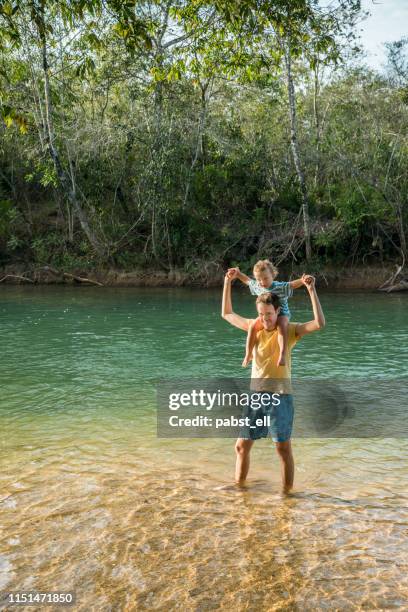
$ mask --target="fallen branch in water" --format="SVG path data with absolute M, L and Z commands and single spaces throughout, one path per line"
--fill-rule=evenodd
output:
M 388 287 L 381 287 L 377 290 L 389 293 L 392 292 L 403 291 L 408 290 L 408 282 L 407 280 L 403 280 L 398 283 L 395 284 Z
M 402 261 L 401 265 L 397 266 L 397 269 L 395 273 L 378 288 L 378 290 L 387 292 L 388 293 L 392 292 L 408 290 L 408 279 L 403 278 L 398 282 L 396 282 L 397 278 L 402 275 L 402 272 L 405 268 L 405 256 L 403 251 L 401 248 Z
M 386 291 L 389 286 L 393 285 L 396 279 L 400 274 L 403 268 L 403 264 L 397 267 L 397 271 L 388 279 L 377 289 L 381 290 L 385 290 Z
M 78 283 L 87 283 L 92 285 L 101 286 L 105 286 L 98 281 L 83 277 L 78 276 L 73 274 L 62 271 L 57 270 L 49 266 L 43 266 L 45 267 L 38 268 L 32 271 L 32 274 L 34 274 L 34 279 L 30 278 L 27 275 L 7 274 L 2 278 L 0 279 L 0 283 L 9 279 L 14 279 L 34 284 L 37 282 L 36 271 L 42 271 L 48 272 L 56 276 L 60 276 L 60 277 L 72 280 Z
M 0 283 L 4 281 L 9 278 L 17 279 L 25 281 L 26 282 L 33 283 L 35 282 L 31 279 L 24 276 L 19 275 L 7 274 L 2 278 L 0 279 Z
M 98 286 L 105 286 L 98 281 L 75 275 L 63 271 L 59 271 L 49 266 L 46 266 L 40 269 L 49 272 L 57 276 L 62 276 L 63 278 L 67 278 L 75 281 L 79 283 L 87 283 Z

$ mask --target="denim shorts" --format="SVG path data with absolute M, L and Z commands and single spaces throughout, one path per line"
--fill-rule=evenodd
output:
M 251 406 L 245 407 L 243 409 L 241 417 L 249 417 L 248 425 L 243 426 L 240 430 L 239 438 L 245 439 L 256 440 L 271 436 L 274 442 L 285 442 L 291 438 L 293 425 L 294 413 L 293 394 L 280 394 L 263 391 L 252 395 L 252 400 L 257 399 L 256 408 L 251 407 L 255 404 L 255 401 L 251 401 Z M 259 398 L 260 394 L 264 398 L 263 405 L 260 405 Z M 257 419 L 262 419 L 262 424 L 257 424 Z

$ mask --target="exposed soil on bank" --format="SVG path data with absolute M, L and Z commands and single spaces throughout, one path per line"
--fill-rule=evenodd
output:
M 0 287 L 10 284 L 22 284 L 39 285 L 62 284 L 85 285 L 100 283 L 104 286 L 127 287 L 219 287 L 222 283 L 224 270 L 215 264 L 208 264 L 199 271 L 189 272 L 181 270 L 175 270 L 168 272 L 157 270 L 120 270 L 110 269 L 93 271 L 89 270 L 57 270 L 45 267 L 30 270 L 21 266 L 11 265 L 0 270 Z M 396 272 L 396 264 L 389 264 L 382 267 L 354 267 L 340 268 L 330 267 L 322 268 L 315 273 L 319 288 L 331 290 L 354 289 L 365 289 L 376 290 Z M 286 270 L 281 266 L 279 279 L 292 279 L 301 275 L 304 269 L 297 269 Z M 311 268 L 310 273 L 314 272 Z

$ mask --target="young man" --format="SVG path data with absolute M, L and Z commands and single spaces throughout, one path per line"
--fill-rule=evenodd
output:
M 268 431 L 272 434 L 281 463 L 282 485 L 284 493 L 288 493 L 293 488 L 294 472 L 294 463 L 291 446 L 291 436 L 293 420 L 293 404 L 290 385 L 291 371 L 291 350 L 298 340 L 307 334 L 320 330 L 325 326 L 325 318 L 317 294 L 315 286 L 315 277 L 308 275 L 303 275 L 301 279 L 308 291 L 312 304 L 314 319 L 306 323 L 289 323 L 286 362 L 284 366 L 277 366 L 276 358 L 279 353 L 277 322 L 279 311 L 279 298 L 271 293 L 258 296 L 256 303 L 258 313 L 263 329 L 257 333 L 257 340 L 254 350 L 254 356 L 252 364 L 252 381 L 265 382 L 265 387 L 273 391 L 274 385 L 285 385 L 280 391 L 282 404 L 277 408 L 269 411 L 272 423 Z M 244 484 L 249 470 L 250 458 L 250 451 L 255 440 L 265 436 L 263 430 L 260 434 L 256 429 L 250 431 L 250 439 L 241 437 L 237 439 L 235 448 L 236 452 L 236 470 L 235 477 L 236 483 L 240 485 Z M 236 270 L 230 269 L 225 276 L 222 303 L 222 317 L 234 326 L 246 332 L 254 320 L 244 318 L 233 311 L 231 296 L 231 283 L 238 275 Z

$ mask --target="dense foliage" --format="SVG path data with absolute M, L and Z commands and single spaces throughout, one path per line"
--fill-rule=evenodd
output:
M 359 13 L 358 2 L 345 2 L 325 15 L 311 0 L 233 3 L 164 1 L 128 2 L 26 0 L 22 2 L 0 2 L 0 107 L 3 118 L 0 133 L 0 265 L 15 262 L 83 269 L 108 265 L 126 268 L 148 266 L 193 270 L 210 263 L 247 262 L 266 256 L 277 262 L 302 261 L 306 256 L 306 237 L 310 231 L 311 254 L 320 264 L 364 264 L 405 259 L 408 180 L 408 74 L 405 39 L 388 46 L 388 67 L 380 74 L 366 68 L 352 36 Z

